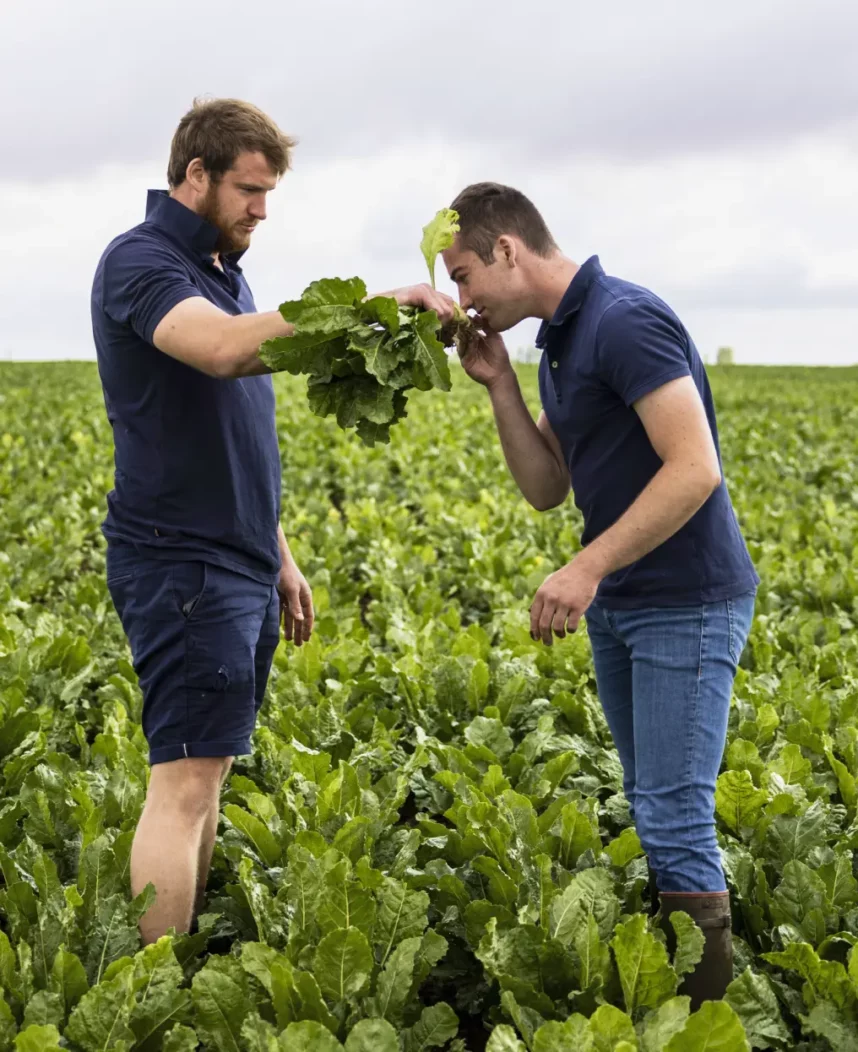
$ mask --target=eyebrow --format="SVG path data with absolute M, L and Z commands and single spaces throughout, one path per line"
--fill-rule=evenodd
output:
M 239 183 L 238 186 L 241 189 L 256 192 L 269 192 L 271 188 L 261 185 L 246 183 Z

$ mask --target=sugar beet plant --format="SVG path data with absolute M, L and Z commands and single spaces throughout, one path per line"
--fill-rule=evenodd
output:
M 749 647 L 742 659 L 716 798 L 718 831 L 733 904 L 735 977 L 725 1000 L 691 1013 L 677 986 L 700 952 L 700 932 L 680 916 L 674 956 L 650 916 L 645 861 L 621 791 L 621 770 L 599 707 L 584 631 L 547 649 L 529 638 L 527 607 L 540 582 L 575 551 L 580 523 L 571 505 L 541 516 L 523 503 L 503 467 L 485 394 L 453 368 L 448 397 L 417 400 L 386 447 L 369 449 L 308 411 L 304 380 L 276 377 L 284 470 L 284 519 L 298 560 L 313 585 L 319 623 L 308 647 L 279 649 L 252 756 L 238 758 L 224 792 L 213 870 L 198 932 L 140 948 L 136 922 L 152 896 L 129 894 L 129 851 L 148 776 L 137 684 L 105 586 L 100 522 L 111 469 L 110 441 L 95 368 L 84 364 L 6 366 L 0 378 L 0 1050 L 285 1052 L 730 1052 L 751 1049 L 852 1052 L 858 1047 L 858 675 L 858 499 L 858 381 L 848 372 L 715 369 L 712 380 L 721 413 L 725 471 L 763 581 Z M 522 368 L 524 394 L 534 404 L 535 375 Z
M 261 359 L 273 370 L 308 376 L 307 392 L 310 410 L 318 416 L 334 415 L 340 428 L 354 428 L 366 446 L 389 442 L 390 427 L 406 415 L 407 394 L 411 389 L 450 391 L 450 372 L 444 348 L 464 336 L 472 323 L 459 309 L 453 324 L 442 327 L 436 312 L 399 306 L 394 298 L 379 296 L 367 299 L 367 287 L 361 279 L 326 278 L 311 283 L 299 300 L 282 303 L 279 313 L 294 326 L 294 335 L 268 341 L 261 350 Z M 425 227 L 421 250 L 427 263 L 433 288 L 435 261 L 438 253 L 451 245 L 458 229 L 456 212 L 444 209 Z

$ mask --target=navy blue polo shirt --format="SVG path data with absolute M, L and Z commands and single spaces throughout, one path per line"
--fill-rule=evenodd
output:
M 607 275 L 594 255 L 577 271 L 552 319 L 541 325 L 536 343 L 543 351 L 539 369 L 539 387 L 543 409 L 560 444 L 569 469 L 575 502 L 585 518 L 582 542 L 585 546 L 615 523 L 631 505 L 662 465 L 632 404 L 646 394 L 679 377 L 692 376 L 703 403 L 721 463 L 714 403 L 704 365 L 687 331 L 672 310 L 649 290 Z M 650 554 L 603 579 L 596 598 L 605 606 L 619 608 L 687 605 L 721 601 L 755 589 L 759 581 L 743 538 L 724 480 L 688 523 Z
M 154 330 L 169 311 L 186 298 L 202 296 L 232 316 L 257 310 L 238 261 L 240 254 L 221 256 L 222 270 L 212 260 L 219 232 L 214 226 L 162 191 L 149 191 L 145 221 L 110 242 L 98 265 L 92 289 L 91 315 L 100 376 L 115 446 L 115 485 L 108 497 L 103 531 L 109 543 L 135 544 L 146 554 L 167 559 L 201 559 L 273 584 L 281 564 L 277 539 L 281 492 L 281 475 L 272 380 L 268 375 L 232 379 L 212 378 L 153 347 Z

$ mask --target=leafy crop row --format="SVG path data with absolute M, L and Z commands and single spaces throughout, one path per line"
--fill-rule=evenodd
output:
M 858 820 L 857 544 L 858 536 L 858 385 L 848 372 L 713 370 L 729 482 L 763 582 L 751 640 L 742 660 L 717 798 L 719 833 L 733 901 L 736 977 L 725 1000 L 692 1014 L 676 987 L 699 953 L 700 933 L 681 915 L 673 959 L 649 916 L 646 867 L 621 789 L 621 771 L 600 710 L 584 633 L 545 649 L 529 638 L 526 612 L 534 590 L 576 547 L 579 522 L 572 506 L 541 516 L 524 505 L 504 471 L 484 396 L 453 369 L 451 395 L 420 400 L 388 448 L 370 450 L 309 411 L 301 385 L 288 376 L 277 378 L 287 532 L 314 589 L 319 618 L 314 640 L 299 651 L 280 647 L 253 756 L 239 759 L 226 788 L 209 892 L 199 931 L 140 948 L 135 924 L 150 898 L 129 899 L 127 862 L 147 777 L 138 688 L 104 584 L 99 524 L 110 479 L 110 442 L 94 368 L 83 365 L 3 366 L 0 406 L 0 1049 L 288 1050 L 366 1052 L 540 1052 L 858 1048 Z M 521 370 L 527 397 L 535 398 L 534 372 Z

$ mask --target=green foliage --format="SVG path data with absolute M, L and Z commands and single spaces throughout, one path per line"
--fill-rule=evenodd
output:
M 523 502 L 504 469 L 485 395 L 453 366 L 450 398 L 419 401 L 386 449 L 365 449 L 311 414 L 300 383 L 287 374 L 275 378 L 284 462 L 284 519 L 296 557 L 313 585 L 319 621 L 305 648 L 279 647 L 251 756 L 238 758 L 223 794 L 222 818 L 200 931 L 141 948 L 136 925 L 152 894 L 132 900 L 128 886 L 129 846 L 145 795 L 147 768 L 136 676 L 105 586 L 101 519 L 111 474 L 111 442 L 94 367 L 68 364 L 0 367 L 0 1048 L 190 1052 L 194 1049 L 498 1052 L 659 1052 L 692 1049 L 850 1049 L 858 1032 L 858 674 L 858 473 L 858 383 L 849 371 L 712 370 L 728 479 L 762 582 L 752 636 L 740 663 L 717 798 L 718 834 L 732 896 L 736 976 L 724 1001 L 692 1013 L 677 989 L 700 955 L 701 935 L 688 918 L 675 917 L 678 949 L 671 959 L 645 908 L 646 865 L 622 795 L 621 771 L 597 699 L 585 628 L 548 650 L 529 639 L 527 609 L 536 587 L 577 549 L 580 521 L 571 506 L 541 517 Z M 320 362 L 337 326 L 397 327 L 388 304 L 364 304 L 353 287 L 319 289 L 294 310 L 309 317 L 300 362 Z M 368 342 L 358 351 L 372 380 L 390 382 L 399 368 Z M 524 393 L 535 409 L 535 372 L 523 368 Z
M 260 350 L 260 358 L 273 370 L 307 375 L 309 408 L 318 416 L 334 415 L 340 428 L 355 428 L 364 444 L 389 443 L 390 427 L 406 415 L 407 391 L 413 388 L 450 390 L 450 372 L 443 344 L 436 338 L 440 325 L 436 312 L 399 307 L 394 299 L 381 297 L 366 299 L 366 286 L 358 277 L 350 280 L 324 279 L 312 283 L 303 293 L 301 300 L 281 304 L 280 314 L 295 327 L 293 335 L 267 341 Z

